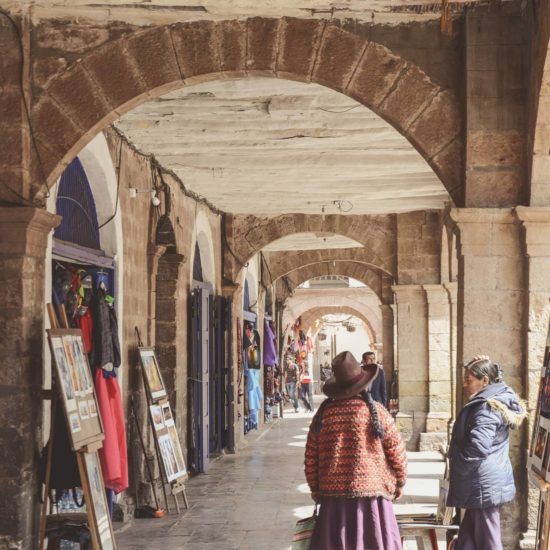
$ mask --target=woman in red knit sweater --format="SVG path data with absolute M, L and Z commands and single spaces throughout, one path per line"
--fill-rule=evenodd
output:
M 400 534 L 391 502 L 401 497 L 406 478 L 406 452 L 393 419 L 382 405 L 375 402 L 366 390 L 367 385 L 375 378 L 378 371 L 377 365 L 366 365 L 363 369 L 350 352 L 342 352 L 332 361 L 333 375 L 323 386 L 323 392 L 330 398 L 323 402 L 312 421 L 307 440 L 305 456 L 305 475 L 314 500 L 320 504 L 320 514 L 312 539 L 311 550 L 401 550 Z

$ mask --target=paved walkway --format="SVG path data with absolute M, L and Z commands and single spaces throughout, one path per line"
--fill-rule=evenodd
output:
M 208 473 L 189 479 L 187 486 L 187 493 L 191 508 L 179 516 L 173 515 L 160 519 L 135 519 L 130 527 L 117 535 L 118 550 L 234 550 L 288 550 L 295 522 L 300 518 L 311 515 L 313 507 L 303 473 L 303 455 L 311 414 L 289 412 L 284 419 L 261 431 L 247 435 L 248 446 L 237 455 L 227 455 L 213 464 Z M 430 481 L 422 477 L 411 480 L 411 490 L 406 486 L 404 507 L 409 507 L 411 502 L 421 502 L 423 507 L 433 509 L 435 480 Z M 410 463 L 414 476 L 438 477 L 438 465 L 431 462 L 431 456 L 420 456 L 421 460 Z M 415 549 L 415 543 L 406 543 L 406 548 Z

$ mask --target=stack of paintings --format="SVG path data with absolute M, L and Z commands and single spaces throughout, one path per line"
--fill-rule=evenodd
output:
M 150 418 L 164 470 L 166 481 L 171 482 L 187 478 L 187 473 L 184 458 L 171 409 L 157 359 L 153 349 L 140 347 L 139 352 L 146 389 L 148 396 Z

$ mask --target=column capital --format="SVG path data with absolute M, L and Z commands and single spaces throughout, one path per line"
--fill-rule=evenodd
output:
M 448 304 L 449 301 L 448 293 L 443 284 L 426 284 L 422 286 L 426 295 L 427 301 L 429 304 L 436 303 L 444 303 Z
M 451 208 L 448 212 L 448 218 L 458 234 L 457 247 L 460 255 L 479 256 L 514 256 L 519 250 L 518 228 L 517 219 L 512 208 Z
M 420 302 L 424 303 L 426 302 L 425 293 L 423 285 L 392 285 L 392 290 L 395 295 L 397 304 L 402 303 Z
M 0 207 L 0 254 L 4 256 L 29 256 L 44 259 L 48 235 L 61 221 L 61 217 L 39 208 L 27 207 Z
M 515 208 L 515 214 L 517 219 L 523 228 L 523 237 L 526 255 L 530 257 L 550 257 L 550 208 L 546 207 L 529 207 L 519 206 Z
M 443 284 L 443 285 L 447 292 L 449 297 L 449 302 L 453 304 L 456 304 L 457 300 L 458 284 L 457 282 L 448 282 Z

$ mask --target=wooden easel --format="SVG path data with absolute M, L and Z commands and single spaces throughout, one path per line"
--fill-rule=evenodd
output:
M 39 550 L 44 550 L 49 515 L 48 510 L 51 481 L 52 459 L 55 434 L 55 416 L 60 393 L 57 378 L 52 372 L 52 389 L 42 391 L 43 399 L 51 401 L 50 420 L 50 430 L 44 480 L 44 494 L 41 509 L 39 529 Z M 85 460 L 86 454 L 96 453 L 103 445 L 103 433 L 99 433 L 96 438 L 89 438 L 83 446 L 75 450 L 76 459 L 86 503 L 86 522 L 91 538 L 91 546 L 93 550 L 102 550 L 102 545 L 95 515 L 95 510 Z M 68 329 L 68 321 L 63 303 L 60 307 L 61 327 L 53 306 L 50 302 L 47 307 L 51 328 L 56 329 L 63 328 Z M 108 527 L 112 541 L 112 547 L 116 550 L 116 545 L 109 515 L 107 512 Z M 102 497 L 105 498 L 105 490 L 102 475 L 101 482 Z M 98 462 L 99 473 L 101 474 L 100 466 Z
M 148 412 L 147 413 L 148 422 L 152 430 L 155 449 L 156 458 L 161 474 L 161 483 L 166 511 L 168 514 L 170 511 L 166 489 L 166 485 L 170 485 L 170 492 L 173 498 L 177 513 L 181 514 L 180 504 L 177 495 L 182 494 L 184 507 L 188 510 L 189 506 L 183 478 L 179 478 L 173 481 L 169 481 L 164 465 L 154 425 L 152 424 L 149 412 L 149 408 L 153 403 L 150 393 L 147 389 L 147 385 L 143 368 L 140 368 L 144 388 L 146 396 Z M 146 450 L 137 421 L 137 416 L 134 414 L 137 429 L 140 435 L 141 446 L 147 466 L 156 504 L 158 510 L 158 500 L 156 496 L 155 483 L 152 477 L 149 461 Z M 138 346 L 143 348 L 143 344 L 138 327 L 136 325 L 135 330 Z

